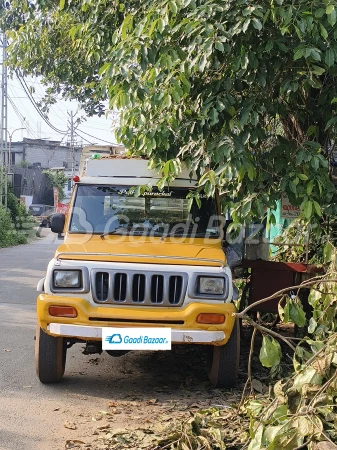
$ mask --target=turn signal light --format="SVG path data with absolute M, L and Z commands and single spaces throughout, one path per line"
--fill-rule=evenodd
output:
M 56 317 L 61 317 L 76 318 L 77 316 L 77 311 L 75 308 L 67 306 L 50 306 L 49 309 L 49 315 Z
M 197 320 L 198 323 L 207 324 L 223 324 L 225 321 L 225 315 L 221 314 L 203 313 L 198 315 Z

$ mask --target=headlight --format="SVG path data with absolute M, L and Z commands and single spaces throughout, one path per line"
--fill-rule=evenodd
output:
M 224 282 L 224 278 L 216 278 L 204 277 L 200 276 L 199 279 L 198 288 L 198 292 L 201 294 L 222 295 L 224 294 L 225 283 Z
M 55 270 L 54 272 L 53 279 L 53 283 L 55 288 L 81 288 L 82 286 L 82 272 L 78 270 Z

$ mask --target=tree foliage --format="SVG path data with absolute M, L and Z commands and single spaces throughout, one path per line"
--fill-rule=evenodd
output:
M 263 216 L 267 207 L 274 209 L 281 192 L 286 192 L 293 204 L 299 204 L 306 220 L 334 212 L 334 189 L 329 179 L 328 163 L 335 141 L 337 90 L 336 84 L 337 38 L 337 2 L 333 0 L 258 0 L 250 3 L 245 0 L 146 0 L 142 2 L 119 0 L 62 0 L 58 3 L 50 0 L 12 0 L 3 15 L 11 44 L 9 50 L 9 66 L 43 77 L 51 96 L 56 92 L 81 101 L 89 113 L 102 113 L 104 100 L 109 100 L 111 107 L 121 110 L 121 123 L 116 135 L 134 153 L 147 154 L 153 167 L 161 167 L 163 176 L 162 184 L 169 181 L 179 172 L 182 160 L 192 170 L 197 170 L 200 176 L 200 187 L 210 196 L 217 186 L 233 210 L 233 220 Z
M 52 170 L 48 170 L 44 172 L 47 177 L 47 190 L 45 196 L 45 203 L 50 205 L 54 205 L 54 199 L 53 188 L 56 187 L 59 193 L 58 196 L 60 202 L 65 198 L 65 194 L 64 190 L 65 186 L 68 181 L 68 179 L 63 170 L 54 171 Z

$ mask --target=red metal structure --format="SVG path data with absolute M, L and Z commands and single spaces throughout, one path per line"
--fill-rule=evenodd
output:
M 261 299 L 271 296 L 280 290 L 301 284 L 304 281 L 315 276 L 324 273 L 323 267 L 308 264 L 279 262 L 260 260 L 251 260 L 243 259 L 243 268 L 250 269 L 250 275 L 249 288 L 247 292 L 246 302 L 250 305 Z M 251 310 L 266 312 L 278 312 L 278 303 L 281 298 L 276 298 L 266 302 L 262 303 Z M 308 289 L 302 289 L 300 297 L 306 310 L 308 293 Z

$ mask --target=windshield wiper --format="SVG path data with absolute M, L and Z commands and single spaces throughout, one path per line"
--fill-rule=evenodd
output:
M 195 237 L 205 237 L 205 238 L 209 235 L 208 237 L 212 238 L 216 238 L 219 237 L 219 232 L 215 230 L 211 230 L 214 232 L 212 234 L 208 231 L 194 232 L 194 234 L 190 228 L 187 232 L 183 231 L 175 230 L 177 231 L 172 231 L 162 235 L 161 240 L 163 240 L 168 237 L 174 236 Z
M 125 230 L 129 231 L 128 230 L 127 228 L 120 227 L 118 227 L 113 230 L 106 232 L 102 233 L 100 236 L 101 239 L 104 239 L 105 237 L 106 236 L 115 234 L 119 231 L 121 230 Z

